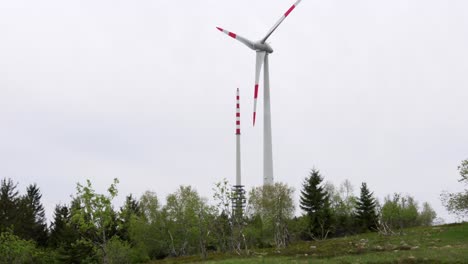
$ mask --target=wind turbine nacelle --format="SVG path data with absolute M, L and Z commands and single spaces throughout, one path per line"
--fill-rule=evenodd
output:
M 255 42 L 253 46 L 256 51 L 261 51 L 269 53 L 273 53 L 273 50 L 270 45 L 266 43 L 256 42 Z

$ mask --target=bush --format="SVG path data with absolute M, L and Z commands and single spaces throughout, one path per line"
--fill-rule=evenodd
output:
M 50 264 L 57 263 L 56 255 L 54 251 L 48 251 L 37 249 L 35 244 L 33 241 L 21 239 L 8 231 L 6 232 L 0 233 L 0 264 L 22 263 L 45 263 Z
M 106 245 L 107 259 L 109 264 L 117 264 L 138 263 L 145 262 L 150 259 L 145 255 L 143 251 L 139 250 L 136 248 L 132 248 L 128 242 L 122 240 L 115 236 L 108 241 Z M 102 252 L 99 253 L 102 254 Z M 102 260 L 102 255 L 101 258 Z

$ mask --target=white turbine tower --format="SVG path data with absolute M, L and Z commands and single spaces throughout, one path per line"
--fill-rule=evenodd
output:
M 268 55 L 274 51 L 266 41 L 283 21 L 302 0 L 297 0 L 283 15 L 274 25 L 262 39 L 258 41 L 252 41 L 234 33 L 223 29 L 217 26 L 218 30 L 241 42 L 251 49 L 256 51 L 256 69 L 255 76 L 254 97 L 253 120 L 253 125 L 255 125 L 256 117 L 256 109 L 258 93 L 258 88 L 260 73 L 263 63 L 264 65 L 264 146 L 263 159 L 264 171 L 264 185 L 269 185 L 273 184 L 273 168 L 272 145 L 271 118 L 270 101 L 269 72 Z

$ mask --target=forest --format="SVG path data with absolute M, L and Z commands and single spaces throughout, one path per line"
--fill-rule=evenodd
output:
M 147 191 L 137 198 L 132 195 L 127 196 L 123 205 L 119 207 L 114 206 L 114 199 L 118 194 L 118 179 L 114 179 L 105 193 L 97 193 L 89 180 L 78 184 L 69 204 L 56 204 L 53 220 L 46 219 L 39 186 L 31 183 L 22 194 L 13 179 L 5 178 L 0 181 L 0 263 L 146 263 L 151 261 L 193 255 L 198 255 L 203 259 L 212 254 L 228 254 L 248 255 L 258 249 L 267 248 L 282 249 L 301 241 L 319 241 L 358 234 L 374 232 L 386 235 L 396 234 L 404 228 L 433 225 L 437 214 L 427 202 L 419 204 L 411 195 L 389 194 L 382 202 L 376 199 L 370 187 L 365 183 L 360 184 L 359 195 L 354 195 L 354 186 L 347 180 L 336 186 L 325 181 L 319 170 L 313 168 L 303 181 L 299 201 L 300 212 L 295 212 L 294 189 L 283 183 L 252 188 L 246 193 L 246 207 L 240 208 L 233 206 L 234 197 L 227 179 L 214 184 L 211 200 L 201 196 L 193 186 L 181 186 L 162 201 L 153 191 Z M 468 214 L 468 189 L 460 193 L 442 193 L 441 198 L 448 211 L 462 218 Z M 464 160 L 458 168 L 462 184 L 468 184 L 468 160 Z

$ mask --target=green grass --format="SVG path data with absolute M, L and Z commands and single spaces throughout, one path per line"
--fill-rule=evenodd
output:
M 376 233 L 368 233 L 350 237 L 333 239 L 322 241 L 300 242 L 281 250 L 270 249 L 260 250 L 255 250 L 248 256 L 242 257 L 231 255 L 211 253 L 206 261 L 201 261 L 200 256 L 195 256 L 180 258 L 170 258 L 154 263 L 196 263 L 219 264 L 230 264 L 239 263 L 243 264 L 256 263 L 468 263 L 468 223 L 431 227 L 421 227 L 406 229 L 399 235 L 383 236 Z

